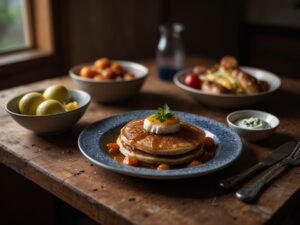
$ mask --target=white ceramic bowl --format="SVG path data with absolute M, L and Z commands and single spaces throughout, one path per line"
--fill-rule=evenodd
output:
M 230 113 L 227 117 L 227 122 L 230 128 L 234 130 L 243 138 L 249 141 L 257 141 L 262 140 L 272 135 L 280 123 L 279 119 L 275 116 L 269 113 L 261 111 L 253 110 L 239 110 L 241 111 L 237 111 Z M 259 129 L 243 128 L 235 124 L 238 120 L 246 118 L 250 118 L 251 117 L 256 117 L 264 121 L 270 125 L 270 127 L 269 128 Z
M 246 95 L 224 94 L 218 94 L 208 93 L 189 87 L 184 84 L 184 80 L 187 73 L 192 72 L 192 68 L 185 69 L 177 73 L 174 77 L 174 81 L 177 86 L 183 90 L 188 93 L 197 100 L 202 103 L 213 106 L 224 108 L 240 108 L 252 105 L 264 100 L 277 90 L 278 90 L 281 85 L 281 81 L 279 77 L 270 72 L 263 70 L 255 68 L 249 67 L 241 67 L 242 70 L 250 74 L 259 80 L 263 80 L 267 81 L 270 87 L 268 91 L 259 93 Z
M 144 66 L 140 64 L 132 62 L 126 61 L 112 61 L 112 63 L 117 63 L 121 65 L 125 69 L 129 72 L 134 74 L 136 77 L 132 79 L 128 80 L 96 80 L 85 78 L 79 76 L 80 69 L 84 66 L 90 65 L 93 63 L 88 63 L 79 65 L 72 68 L 69 72 L 69 74 L 75 84 L 76 88 L 83 90 L 89 93 L 92 97 L 92 99 L 98 102 L 112 102 L 122 100 L 130 97 L 135 95 L 141 88 L 148 74 L 148 69 Z
M 77 109 L 67 112 L 51 115 L 40 116 L 32 115 L 28 115 L 20 114 L 18 108 L 18 104 L 20 100 L 25 93 L 11 99 L 5 106 L 6 110 L 11 117 L 18 123 L 23 127 L 34 132 L 35 133 L 41 135 L 49 135 L 62 133 L 66 131 L 72 127 L 82 117 L 86 110 L 91 100 L 91 98 L 89 94 L 83 91 L 77 90 L 72 90 L 68 89 L 71 96 L 71 100 L 77 102 L 79 107 Z M 33 92 L 38 92 L 42 93 L 44 90 L 38 90 Z

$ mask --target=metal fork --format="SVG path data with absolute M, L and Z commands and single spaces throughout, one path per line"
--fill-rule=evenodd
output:
M 296 166 L 300 164 L 300 142 L 298 142 L 298 143 L 289 156 L 284 159 L 276 164 L 272 167 L 269 170 L 266 174 L 251 185 L 247 187 L 241 189 L 236 192 L 236 196 L 240 199 L 244 201 L 248 201 L 253 200 L 266 184 L 277 176 L 280 173 L 276 173 L 280 168 L 284 167 L 284 170 L 288 165 L 292 166 Z

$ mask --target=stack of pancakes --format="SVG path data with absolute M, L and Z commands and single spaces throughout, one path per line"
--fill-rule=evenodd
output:
M 203 151 L 202 144 L 205 137 L 205 133 L 203 130 L 184 122 L 180 122 L 180 129 L 177 133 L 163 134 L 155 134 L 147 132 L 143 127 L 144 119 L 139 119 L 130 122 L 123 127 L 117 140 L 117 144 L 119 145 L 121 153 L 125 156 L 130 156 L 136 158 L 139 162 L 149 164 L 159 164 L 164 163 L 170 165 L 175 165 L 188 163 L 202 155 Z

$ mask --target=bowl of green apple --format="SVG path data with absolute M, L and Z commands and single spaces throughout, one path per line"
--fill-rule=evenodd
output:
M 59 134 L 67 131 L 74 126 L 81 117 L 82 117 L 91 101 L 91 96 L 87 93 L 81 90 L 69 89 L 62 85 L 56 84 L 42 90 L 37 90 L 22 94 L 15 97 L 8 101 L 5 108 L 9 115 L 19 124 L 23 127 L 39 135 L 48 135 Z

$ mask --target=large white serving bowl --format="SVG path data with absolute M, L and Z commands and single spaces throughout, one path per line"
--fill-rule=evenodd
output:
M 40 116 L 34 115 L 27 115 L 19 113 L 18 105 L 20 100 L 26 93 L 24 93 L 9 100 L 6 105 L 5 108 L 7 112 L 18 124 L 27 129 L 30 130 L 39 135 L 51 135 L 58 134 L 62 133 L 66 131 L 76 124 L 79 119 L 83 116 L 87 108 L 91 101 L 91 98 L 89 94 L 81 90 L 69 89 L 69 92 L 71 97 L 71 101 L 76 101 L 78 104 L 78 108 L 74 110 L 57 114 Z M 43 93 L 44 90 L 35 90 L 30 92 L 36 92 Z
M 248 106 L 253 105 L 262 101 L 266 99 L 272 95 L 276 91 L 280 88 L 281 84 L 280 78 L 271 72 L 256 68 L 250 67 L 241 67 L 241 70 L 245 71 L 245 72 L 250 74 L 259 80 L 263 80 L 267 81 L 269 85 L 269 91 L 253 94 L 244 95 L 226 94 L 218 94 L 208 93 L 189 87 L 184 84 L 184 80 L 187 73 L 192 72 L 192 68 L 185 69 L 176 73 L 173 80 L 175 84 L 184 91 L 188 93 L 197 100 L 202 103 L 213 106 L 217 107 L 226 108 L 242 108 Z
M 140 64 L 134 62 L 126 61 L 120 61 L 116 60 L 111 62 L 120 64 L 123 68 L 129 72 L 134 74 L 135 76 L 134 78 L 127 80 L 95 80 L 87 78 L 80 77 L 79 74 L 80 70 L 83 66 L 92 65 L 92 63 L 81 64 L 70 69 L 69 74 L 75 85 L 79 89 L 83 90 L 87 92 L 91 95 L 93 100 L 99 102 L 113 102 L 122 100 L 133 96 L 138 93 L 142 86 L 149 72 L 147 68 Z

